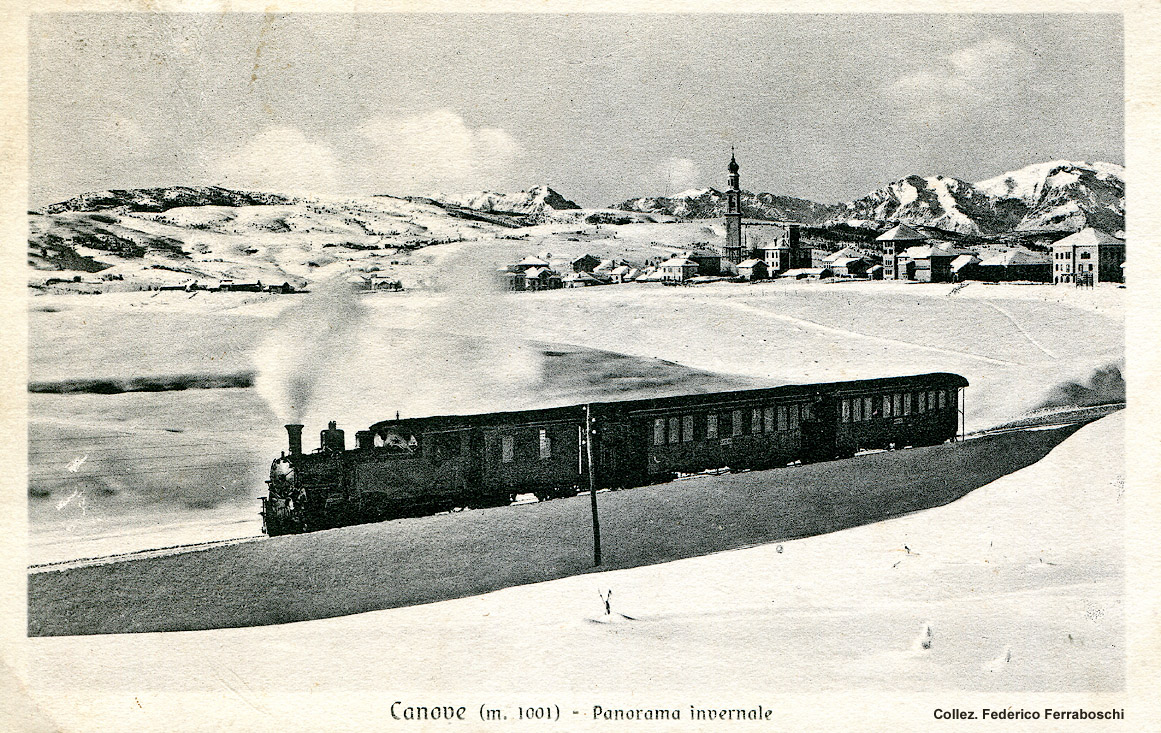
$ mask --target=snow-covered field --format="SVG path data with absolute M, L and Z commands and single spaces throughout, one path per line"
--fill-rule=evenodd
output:
M 109 395 L 30 394 L 31 563 L 255 534 L 263 470 L 285 442 L 282 423 L 302 421 L 309 435 L 334 418 L 350 433 L 392 414 L 419 415 L 490 411 L 615 398 L 644 388 L 671 394 L 715 389 L 712 374 L 723 375 L 722 386 L 810 382 L 940 371 L 960 372 L 973 383 L 966 395 L 968 431 L 1003 423 L 1040 406 L 1062 382 L 1085 383 L 1095 371 L 1123 360 L 1124 289 L 972 284 L 966 287 L 878 282 L 728 284 L 683 288 L 631 284 L 578 290 L 501 294 L 488 290 L 476 265 L 491 251 L 469 242 L 430 247 L 427 271 L 442 273 L 447 289 L 358 297 L 321 291 L 303 296 L 268 296 L 239 293 L 128 293 L 36 296 L 30 306 L 32 381 L 176 375 L 253 374 L 254 388 Z M 305 371 L 310 394 L 291 395 L 287 387 Z
M 281 730 L 361 730 L 393 727 L 390 704 L 466 705 L 478 731 L 477 706 L 500 707 L 513 719 L 517 706 L 561 705 L 565 730 L 593 727 L 593 707 L 680 708 L 685 722 L 689 705 L 717 708 L 765 705 L 779 730 L 792 715 L 806 718 L 808 726 L 837 725 L 860 730 L 930 729 L 933 708 L 1028 707 L 1107 709 L 1125 682 L 1123 584 L 1123 412 L 1084 427 L 1040 461 L 942 508 L 827 535 L 640 568 L 580 576 L 431 605 L 279 626 L 214 631 L 30 640 L 24 675 L 43 714 L 65 729 L 187 730 L 258 729 Z M 925 693 L 919 699 L 866 698 L 869 709 L 837 705 L 826 693 L 850 689 Z M 611 590 L 612 616 L 606 616 L 599 594 Z

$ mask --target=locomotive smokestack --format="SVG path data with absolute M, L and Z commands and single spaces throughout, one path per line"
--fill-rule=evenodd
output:
M 289 439 L 289 451 L 292 456 L 302 455 L 302 432 L 305 427 L 301 424 L 289 424 L 285 426 Z

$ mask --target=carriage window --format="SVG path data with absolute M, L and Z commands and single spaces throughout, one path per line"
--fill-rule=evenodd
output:
M 761 411 L 758 407 L 751 410 L 751 434 L 760 434 L 762 431 L 762 422 Z
M 947 390 L 940 390 L 938 393 L 938 405 L 941 410 L 946 408 L 946 400 Z
M 864 404 L 864 420 L 869 420 L 872 418 L 873 408 L 873 398 L 869 397 L 865 397 L 863 400 Z
M 510 435 L 502 436 L 501 442 L 502 462 L 506 463 L 510 463 L 514 461 L 514 436 Z
M 892 410 L 892 399 L 891 395 L 883 395 L 883 417 L 891 417 L 893 413 Z
M 912 393 L 903 393 L 903 406 L 902 415 L 910 415 L 912 411 Z
M 900 416 L 904 414 L 903 409 L 903 396 L 899 393 L 895 393 L 893 396 L 893 407 L 892 414 L 896 416 Z
M 937 392 L 933 390 L 929 392 L 928 401 L 928 409 L 933 411 L 936 410 Z
M 680 421 L 678 417 L 671 417 L 669 420 L 669 443 L 678 443 L 680 440 Z
M 682 418 L 683 427 L 682 434 L 684 443 L 694 440 L 694 417 L 691 415 L 687 415 Z
M 714 413 L 706 415 L 706 438 L 716 438 L 718 435 L 718 415 Z
M 654 437 L 653 441 L 655 446 L 665 445 L 665 422 L 664 418 L 656 418 L 654 421 Z
M 734 410 L 732 413 L 732 436 L 738 436 L 742 435 L 743 419 L 742 410 Z
M 552 453 L 551 448 L 552 440 L 546 429 L 539 429 L 539 455 L 540 459 L 546 459 L 551 458 Z
M 853 421 L 857 422 L 863 420 L 862 411 L 862 406 L 861 399 L 857 398 L 853 400 Z
M 777 409 L 777 429 L 780 431 L 784 431 L 788 429 L 788 412 L 786 406 L 779 406 Z
M 849 399 L 843 399 L 841 407 L 841 421 L 845 423 L 851 421 L 851 403 Z
M 765 432 L 770 433 L 775 432 L 775 410 L 773 406 L 769 406 L 764 408 L 764 424 Z
M 799 419 L 799 405 L 795 404 L 790 406 L 789 411 L 789 417 L 790 429 L 793 430 L 798 427 Z
M 920 392 L 917 394 L 916 403 L 917 403 L 916 410 L 919 414 L 925 412 L 926 404 L 926 392 Z
M 461 434 L 456 432 L 449 433 L 439 433 L 432 436 L 431 442 L 434 454 L 437 459 L 445 459 L 460 455 L 462 451 Z
M 812 419 L 813 415 L 813 406 L 810 404 L 805 404 L 801 406 L 801 419 L 804 421 Z

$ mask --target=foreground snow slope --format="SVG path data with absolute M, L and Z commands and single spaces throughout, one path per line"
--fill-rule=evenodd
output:
M 242 724 L 281 730 L 357 730 L 360 715 L 388 722 L 391 701 L 561 704 L 572 720 L 588 720 L 594 704 L 628 706 L 767 704 L 785 714 L 816 709 L 805 694 L 853 688 L 942 693 L 913 715 L 916 730 L 930 724 L 932 707 L 980 700 L 994 708 L 1025 704 L 1030 695 L 970 695 L 970 691 L 1088 693 L 1054 698 L 1055 705 L 1101 705 L 1101 694 L 1123 688 L 1123 412 L 1083 428 L 1037 464 L 995 481 L 949 506 L 843 532 L 653 566 L 564 579 L 445 603 L 274 627 L 182 633 L 34 640 L 25 674 L 44 712 L 66 729 L 97 728 L 131 713 L 137 730 L 175 730 L 175 712 L 192 730 Z M 862 730 L 899 730 L 889 715 L 857 718 L 833 703 L 815 712 L 817 722 L 860 721 Z M 611 590 L 615 620 L 606 618 L 598 592 Z M 884 711 L 911 721 L 908 709 Z

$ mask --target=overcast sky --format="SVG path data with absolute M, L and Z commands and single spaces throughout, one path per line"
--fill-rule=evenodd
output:
M 294 192 L 399 194 L 521 189 L 543 182 L 587 207 L 703 186 L 723 187 L 731 143 L 737 148 L 744 188 L 831 202 L 853 198 L 906 175 L 939 173 L 975 181 L 1046 159 L 1100 160 L 1123 164 L 1123 50 L 1121 18 L 1115 15 L 835 15 L 273 15 L 33 14 L 30 44 L 31 205 L 39 206 L 90 190 L 183 184 Z

